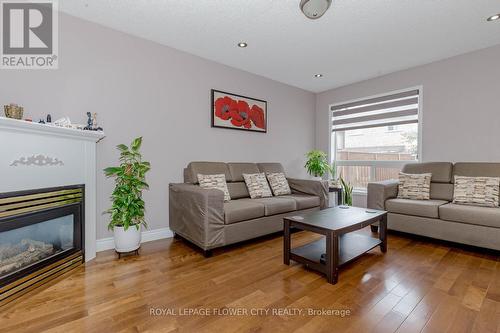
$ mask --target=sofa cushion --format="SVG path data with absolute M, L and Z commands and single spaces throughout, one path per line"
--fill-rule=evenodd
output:
M 292 193 L 285 175 L 283 174 L 285 173 L 268 173 L 266 175 L 273 193 L 276 196 L 291 194 L 293 194 Z
M 454 185 L 449 183 L 431 183 L 430 190 L 430 198 L 433 199 L 450 201 L 450 203 L 453 199 L 453 193 Z
M 302 194 L 290 194 L 292 195 L 287 195 L 276 197 L 276 199 L 287 199 L 291 198 L 296 201 L 297 206 L 296 209 L 299 210 L 316 207 L 320 206 L 320 198 L 317 196 Z
M 259 167 L 260 172 L 265 173 L 285 173 L 284 169 L 281 163 L 257 163 L 258 169 Z
M 432 182 L 443 183 L 450 183 L 452 180 L 452 176 L 453 164 L 448 162 L 431 162 L 427 163 L 410 163 L 405 165 L 402 170 L 403 173 L 412 174 L 432 173 Z
M 272 197 L 272 194 L 268 182 L 264 173 L 258 173 L 254 174 L 243 174 L 244 180 L 251 198 L 253 199 L 257 198 Z
M 465 223 L 468 224 L 486 226 L 500 228 L 500 208 L 483 207 L 460 205 L 450 203 L 439 207 L 439 213 L 442 220 Z
M 243 182 L 230 182 L 226 184 L 231 198 L 233 199 L 248 198 L 250 197 L 246 184 Z
M 253 174 L 258 173 L 260 172 L 258 167 L 257 164 L 253 163 L 238 163 L 230 162 L 232 163 L 227 163 L 231 176 L 231 181 L 236 182 L 244 182 L 243 173 L 248 174 Z
M 224 194 L 224 201 L 230 201 L 231 199 L 227 186 L 225 175 L 223 174 L 208 175 L 198 174 L 197 176 L 200 187 L 208 189 L 214 189 L 221 190 Z
M 427 173 L 423 174 L 408 174 L 400 172 L 399 175 L 398 196 L 397 197 L 401 199 L 428 200 L 430 199 L 430 190 L 431 180 L 432 174 Z
M 261 217 L 265 216 L 265 208 L 264 204 L 260 203 L 255 200 L 251 199 L 237 199 L 239 200 L 234 200 L 224 203 L 224 214 L 225 224 L 229 224 Z
M 385 204 L 387 211 L 394 213 L 417 216 L 435 218 L 439 218 L 439 206 L 443 205 L 448 203 L 448 201 L 442 200 L 422 200 L 400 199 L 388 199 Z
M 295 200 L 291 198 L 286 199 L 274 197 L 268 198 L 252 199 L 256 201 L 263 204 L 265 208 L 265 215 L 268 216 L 294 211 L 297 209 L 297 204 Z
M 455 176 L 455 183 L 453 203 L 458 204 L 481 206 L 498 208 L 499 204 L 500 178 L 496 177 L 477 177 Z
M 198 183 L 197 175 L 200 174 L 206 175 L 221 174 L 225 175 L 226 180 L 231 180 L 231 176 L 228 167 L 226 163 L 218 162 L 190 162 L 184 172 L 184 181 L 187 183 L 194 183 L 194 184 Z
M 483 163 L 464 162 L 460 163 L 455 163 L 453 170 L 453 176 L 483 177 L 500 177 L 500 163 Z

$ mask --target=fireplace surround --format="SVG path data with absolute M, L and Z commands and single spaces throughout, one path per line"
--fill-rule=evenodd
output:
M 0 306 L 23 294 L 76 267 L 84 262 L 85 254 L 84 209 L 85 185 L 75 185 L 5 193 L 0 194 Z
M 79 184 L 85 184 L 85 262 L 92 260 L 96 255 L 96 223 L 98 209 L 96 199 L 96 177 L 97 169 L 96 152 L 98 141 L 102 140 L 105 136 L 103 132 L 79 130 L 0 117 L 0 142 L 5 143 L 1 145 L 0 170 L 1 179 L 0 186 L 0 193 L 64 186 Z
M 71 221 L 63 216 L 52 216 L 57 221 L 38 226 L 38 230 L 52 230 L 51 234 L 60 233 L 67 242 L 59 241 L 56 245 L 52 244 L 52 251 L 45 238 L 42 244 L 33 242 L 29 237 L 19 236 L 14 252 L 31 250 L 30 255 L 43 257 L 45 253 L 50 259 L 44 259 L 44 267 L 40 269 L 41 275 L 35 276 L 28 274 L 14 282 L 11 274 L 0 287 L 0 299 L 7 299 L 7 295 L 15 293 L 21 289 L 23 293 L 41 284 L 34 278 L 41 280 L 47 275 L 52 275 L 54 267 L 69 270 L 72 266 L 80 265 L 83 259 L 86 263 L 96 257 L 96 229 L 97 211 L 96 170 L 97 166 L 96 151 L 98 142 L 105 137 L 103 132 L 79 130 L 0 117 L 0 140 L 1 144 L 0 173 L 0 193 L 3 193 L 3 199 L 16 193 L 29 194 L 33 189 L 37 191 L 55 189 L 63 190 L 67 187 L 81 187 L 81 217 L 79 222 L 81 226 L 82 234 L 72 239 L 68 238 Z M 71 251 L 76 251 L 69 255 L 69 261 L 62 263 L 57 259 Z M 55 207 L 50 206 L 54 202 L 46 202 L 39 210 L 48 210 Z M 71 247 L 62 245 L 81 238 L 81 244 L 76 243 Z M 23 283 L 28 280 L 35 283 L 28 286 Z M 18 214 L 27 214 L 31 212 L 23 211 Z M 24 266 L 35 268 L 31 263 Z M 9 216 L 0 216 L 2 220 Z M 54 231 L 62 228 L 63 231 Z

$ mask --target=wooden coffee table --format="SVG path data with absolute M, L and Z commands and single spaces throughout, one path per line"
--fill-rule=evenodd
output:
M 289 265 L 291 260 L 304 264 L 309 267 L 326 275 L 328 282 L 333 284 L 337 283 L 339 267 L 355 259 L 379 245 L 381 250 L 384 254 L 387 250 L 387 212 L 383 211 L 361 208 L 342 206 L 335 207 L 302 215 L 284 217 L 284 264 Z M 295 248 L 291 249 L 291 228 L 305 230 L 324 235 L 323 239 Z M 380 225 L 378 237 L 372 237 L 353 232 L 372 224 L 380 220 Z M 321 255 L 327 253 L 323 263 Z

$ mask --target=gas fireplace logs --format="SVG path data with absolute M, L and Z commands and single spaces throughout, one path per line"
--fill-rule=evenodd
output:
M 10 273 L 54 254 L 54 248 L 52 244 L 29 239 L 23 239 L 18 244 L 12 245 L 8 244 L 0 247 L 0 276 Z

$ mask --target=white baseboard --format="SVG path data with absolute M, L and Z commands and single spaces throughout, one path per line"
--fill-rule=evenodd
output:
M 142 232 L 142 242 L 140 243 L 145 243 L 151 241 L 173 237 L 173 232 L 168 228 L 159 228 L 161 229 L 148 230 Z M 96 241 L 96 251 L 99 252 L 112 249 L 114 248 L 114 240 L 112 236 L 107 238 L 103 238 Z

